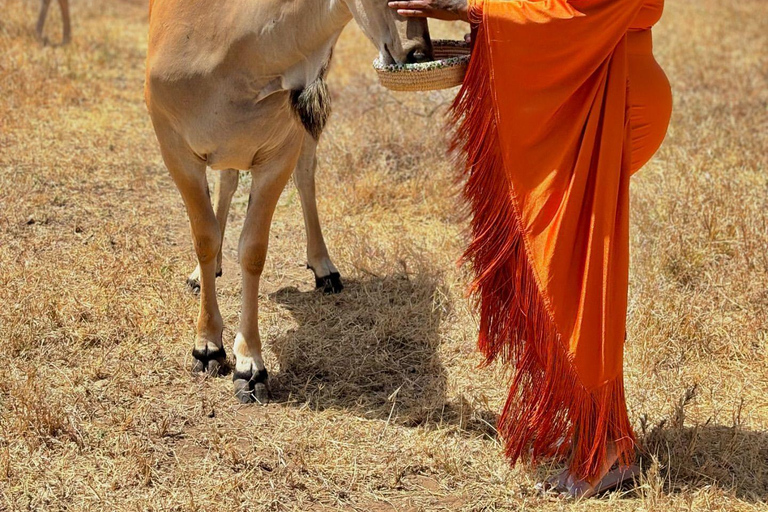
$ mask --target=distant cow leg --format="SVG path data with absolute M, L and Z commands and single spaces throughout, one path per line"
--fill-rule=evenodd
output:
M 239 178 L 239 171 L 234 169 L 228 169 L 217 174 L 214 181 L 213 204 L 214 211 L 219 224 L 222 238 L 222 245 L 231 202 L 234 194 L 237 189 Z M 199 263 L 191 275 L 187 278 L 187 285 L 192 292 L 199 293 L 200 289 L 200 267 Z M 220 248 L 217 258 L 216 276 L 221 276 L 222 272 L 222 251 Z
M 58 0 L 60 7 L 62 16 L 63 24 L 63 37 L 62 44 L 68 44 L 71 40 L 71 26 L 69 10 L 69 0 Z
M 307 265 L 315 273 L 316 287 L 326 293 L 336 293 L 341 291 L 343 287 L 338 270 L 329 257 L 327 248 L 323 236 L 318 214 L 315 189 L 316 153 L 317 141 L 310 136 L 306 136 L 298 163 L 294 172 L 294 180 L 298 189 L 302 207 L 307 239 Z
M 71 40 L 71 25 L 69 9 L 69 0 L 58 0 L 61 12 L 63 27 L 63 35 L 62 44 L 68 44 Z M 41 7 L 36 27 L 36 33 L 40 39 L 47 43 L 47 39 L 43 38 L 43 30 L 47 16 L 51 1 L 52 0 L 41 0 Z
M 43 30 L 51 0 L 41 0 L 41 7 L 38 19 L 36 26 L 36 32 L 39 38 L 43 40 Z
M 278 200 L 297 162 L 301 146 L 294 143 L 295 137 L 301 137 L 301 133 L 297 133 L 276 156 L 265 161 L 252 169 L 252 183 L 248 208 L 239 244 L 239 256 L 242 272 L 242 309 L 240 325 L 234 344 L 234 351 L 236 358 L 236 367 L 233 376 L 235 395 L 242 403 L 253 402 L 265 403 L 268 398 L 267 380 L 268 376 L 262 357 L 262 349 L 258 326 L 258 299 L 260 278 L 266 259 L 271 220 Z

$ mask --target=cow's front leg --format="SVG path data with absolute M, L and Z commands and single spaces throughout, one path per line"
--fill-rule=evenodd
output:
M 262 348 L 258 325 L 258 301 L 260 277 L 264 267 L 267 253 L 270 225 L 278 199 L 288 180 L 299 156 L 302 133 L 298 131 L 293 137 L 288 137 L 288 141 L 265 162 L 252 169 L 252 181 L 248 209 L 241 236 L 238 250 L 242 273 L 242 310 L 239 329 L 234 344 L 236 364 L 233 376 L 235 396 L 243 403 L 253 402 L 264 403 L 268 400 L 268 376 L 262 356 Z
M 213 206 L 219 225 L 222 238 L 222 248 L 224 235 L 230 207 L 233 196 L 237 189 L 239 178 L 239 171 L 234 169 L 220 171 L 214 180 Z M 199 264 L 187 279 L 187 285 L 190 290 L 195 293 L 200 293 L 200 267 Z M 222 249 L 220 249 L 217 258 L 216 276 L 222 276 Z
M 221 243 L 221 233 L 218 222 L 214 214 L 208 194 L 206 175 L 206 164 L 189 151 L 178 136 L 156 120 L 156 128 L 163 158 L 175 183 L 181 194 L 188 214 L 194 245 L 200 268 L 200 306 L 197 324 L 197 333 L 193 351 L 193 371 L 206 371 L 216 375 L 225 362 L 226 356 L 222 344 L 223 321 L 218 306 L 215 287 L 216 259 Z

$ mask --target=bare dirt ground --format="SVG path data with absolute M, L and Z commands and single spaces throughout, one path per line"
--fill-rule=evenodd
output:
M 231 379 L 195 379 L 188 373 L 197 301 L 183 286 L 195 263 L 183 205 L 160 159 L 142 97 L 147 5 L 138 1 L 72 0 L 74 43 L 66 48 L 39 45 L 33 33 L 37 1 L 0 0 L 0 398 L 0 510 L 329 510 L 388 511 L 481 510 L 755 511 L 768 509 L 768 21 L 765 1 L 670 0 L 655 34 L 657 56 L 674 85 L 675 110 L 668 138 L 655 159 L 633 180 L 632 266 L 626 376 L 630 412 L 643 442 L 646 474 L 639 488 L 572 505 L 538 497 L 531 486 L 552 468 L 507 467 L 493 425 L 506 392 L 503 368 L 477 369 L 476 318 L 465 295 L 469 269 L 455 266 L 466 240 L 466 219 L 456 202 L 455 172 L 445 154 L 443 115 L 452 92 L 411 95 L 391 94 L 378 86 L 370 64 L 375 51 L 354 26 L 344 33 L 330 77 L 336 112 L 320 146 L 319 205 L 331 253 L 348 287 L 338 296 L 321 296 L 312 290 L 311 273 L 304 269 L 304 236 L 297 191 L 289 185 L 276 211 L 262 291 L 261 320 L 276 401 L 265 407 L 241 406 L 233 399 Z M 243 178 L 225 243 L 224 277 L 218 281 L 228 350 L 238 316 L 240 287 L 235 248 L 245 209 L 247 180 Z M 60 28 L 55 4 L 47 30 L 54 41 Z M 435 32 L 458 36 L 462 28 L 438 26 Z

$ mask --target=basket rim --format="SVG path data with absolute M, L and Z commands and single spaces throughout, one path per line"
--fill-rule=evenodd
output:
M 471 59 L 469 54 L 443 58 L 421 63 L 401 64 L 383 64 L 378 56 L 374 61 L 373 66 L 378 73 L 421 73 L 466 65 Z M 433 40 L 433 47 L 470 49 L 470 44 L 464 41 L 458 40 L 441 40 Z

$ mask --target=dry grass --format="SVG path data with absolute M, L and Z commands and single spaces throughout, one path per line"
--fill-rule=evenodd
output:
M 140 1 L 73 0 L 74 44 L 66 48 L 41 47 L 33 38 L 35 0 L 0 0 L 0 335 L 5 356 L 0 370 L 0 510 L 654 510 L 766 510 L 768 498 L 768 35 L 764 0 L 671 2 L 656 35 L 658 57 L 674 84 L 676 108 L 668 140 L 653 162 L 634 180 L 630 334 L 627 349 L 628 404 L 646 443 L 648 474 L 638 490 L 587 503 L 564 504 L 535 497 L 530 487 L 547 469 L 507 468 L 492 428 L 505 391 L 501 369 L 477 370 L 476 321 L 464 296 L 468 273 L 454 264 L 465 243 L 465 221 L 457 210 L 451 165 L 444 155 L 442 115 L 450 94 L 393 95 L 377 87 L 370 63 L 373 50 L 354 27 L 344 33 L 331 77 L 336 112 L 321 147 L 320 207 L 331 252 L 349 286 L 341 296 L 323 297 L 311 291 L 310 273 L 303 269 L 304 237 L 296 191 L 288 187 L 276 213 L 263 289 L 262 325 L 277 401 L 264 408 L 236 405 L 228 379 L 195 380 L 188 375 L 196 299 L 184 290 L 184 277 L 195 265 L 182 204 L 161 162 L 142 99 L 147 7 Z M 230 346 L 239 308 L 239 282 L 234 249 L 246 202 L 244 192 L 235 201 L 219 292 Z M 54 6 L 48 28 L 56 38 L 58 12 Z M 460 28 L 440 26 L 443 34 Z

